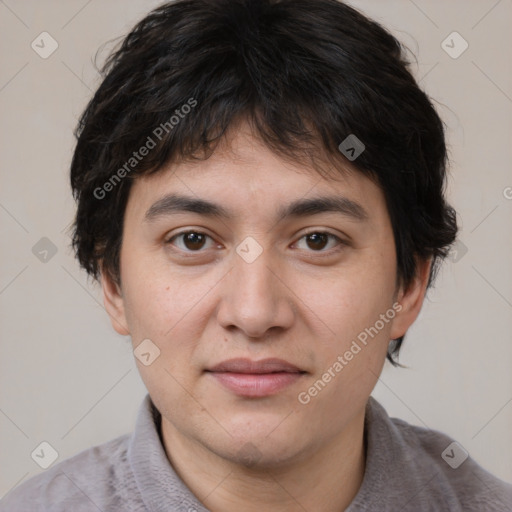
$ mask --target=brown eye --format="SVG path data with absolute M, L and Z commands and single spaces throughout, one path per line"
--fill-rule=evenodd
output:
M 204 233 L 199 232 L 195 231 L 187 231 L 175 235 L 166 243 L 172 244 L 177 239 L 181 239 L 181 244 L 176 244 L 178 248 L 186 252 L 197 252 L 204 248 L 206 240 L 212 238 Z
M 186 247 L 191 250 L 196 250 L 201 249 L 204 244 L 205 240 L 205 236 L 203 234 L 192 232 L 185 234 L 183 240 Z
M 307 242 L 309 247 L 316 250 L 320 250 L 324 248 L 326 245 L 328 241 L 328 236 L 324 233 L 313 233 L 306 236 Z
M 335 246 L 332 245 L 325 250 L 324 250 L 329 244 L 329 240 L 334 240 L 339 245 L 344 245 L 344 242 L 340 238 L 333 234 L 326 232 L 312 232 L 303 236 L 299 241 L 306 240 L 306 248 L 314 252 L 328 252 L 328 250 Z

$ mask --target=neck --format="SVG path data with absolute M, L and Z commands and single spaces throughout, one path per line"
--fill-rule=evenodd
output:
M 162 418 L 162 431 L 167 457 L 178 475 L 190 489 L 211 512 L 254 512 L 264 510 L 270 512 L 303 512 L 308 509 L 317 512 L 340 512 L 346 509 L 356 495 L 362 482 L 365 468 L 364 408 L 341 433 L 308 453 L 300 454 L 291 461 L 276 466 L 271 464 L 250 466 L 242 466 L 216 454 L 194 440 L 184 436 L 167 421 Z

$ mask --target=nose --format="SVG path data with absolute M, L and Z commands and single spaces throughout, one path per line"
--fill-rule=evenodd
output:
M 254 261 L 249 262 L 234 252 L 232 269 L 221 282 L 220 297 L 220 302 L 217 312 L 217 319 L 221 326 L 231 331 L 238 330 L 253 341 L 262 340 L 270 331 L 285 330 L 292 326 L 295 316 L 294 297 L 281 266 L 272 260 L 271 250 L 265 249 Z

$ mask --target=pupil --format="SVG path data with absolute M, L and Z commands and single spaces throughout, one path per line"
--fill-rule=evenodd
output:
M 322 249 L 326 244 L 327 240 L 327 236 L 326 234 L 318 233 L 314 233 L 308 236 L 309 241 L 313 241 L 313 245 L 316 244 L 320 243 L 320 247 L 316 246 L 311 248 Z
M 186 235 L 185 240 L 186 246 L 190 249 L 200 249 L 204 242 L 204 238 L 202 234 L 191 232 Z

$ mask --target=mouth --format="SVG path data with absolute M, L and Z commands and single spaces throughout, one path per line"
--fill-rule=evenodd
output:
M 272 358 L 256 361 L 247 359 L 240 358 L 224 361 L 204 371 L 213 377 L 225 388 L 239 396 L 256 398 L 273 395 L 295 383 L 307 372 L 288 362 L 280 359 Z

